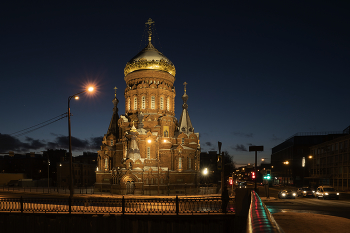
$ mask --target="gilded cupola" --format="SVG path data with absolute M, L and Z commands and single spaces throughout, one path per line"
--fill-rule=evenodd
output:
M 164 71 L 170 74 L 175 77 L 176 72 L 175 67 L 172 62 L 154 47 L 151 42 L 152 34 L 151 26 L 154 22 L 150 19 L 145 23 L 149 25 L 148 36 L 148 45 L 134 57 L 126 64 L 124 71 L 125 76 L 135 71 L 142 70 L 155 70 Z

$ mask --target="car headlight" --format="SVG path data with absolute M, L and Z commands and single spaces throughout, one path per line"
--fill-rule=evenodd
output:
M 282 193 L 282 196 L 285 196 L 285 193 Z
M 328 195 L 328 193 L 325 193 L 325 195 Z
M 293 193 L 293 196 L 296 196 L 296 193 Z
M 315 191 L 311 191 L 314 193 L 315 193 Z
M 306 193 L 306 191 L 303 191 L 303 193 Z
M 339 195 L 339 193 L 336 194 Z

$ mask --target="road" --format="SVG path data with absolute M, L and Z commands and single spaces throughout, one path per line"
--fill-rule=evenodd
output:
M 267 207 L 272 214 L 280 212 L 289 212 L 310 213 L 328 215 L 346 218 L 350 220 L 350 195 L 345 193 L 340 193 L 340 200 L 326 200 L 314 198 L 310 198 L 298 197 L 295 199 L 278 199 L 277 194 L 280 189 L 278 188 L 270 188 L 270 199 L 262 198 Z M 264 189 L 260 186 L 259 193 L 261 197 L 265 197 Z

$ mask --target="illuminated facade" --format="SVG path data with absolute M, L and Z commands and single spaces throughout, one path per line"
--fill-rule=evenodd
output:
M 153 23 L 151 19 L 146 23 L 149 27 L 148 36 L 149 44 L 127 63 L 124 71 L 126 86 L 124 93 L 125 101 L 125 115 L 118 115 L 118 101 L 115 87 L 113 115 L 107 133 L 103 138 L 101 148 L 98 152 L 98 165 L 96 173 L 96 183 L 95 188 L 122 194 L 146 194 L 157 193 L 161 194 L 172 193 L 195 192 L 198 184 L 199 176 L 200 147 L 199 140 L 199 134 L 195 133 L 188 112 L 186 88 L 187 83 L 184 82 L 183 109 L 180 121 L 175 118 L 175 67 L 172 62 L 156 49 L 151 43 L 152 33 L 151 27 Z

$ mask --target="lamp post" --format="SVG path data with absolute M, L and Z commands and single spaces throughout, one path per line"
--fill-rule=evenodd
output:
M 287 168 L 286 173 L 287 185 L 288 183 L 288 177 L 289 173 L 288 170 L 288 166 Z M 289 163 L 289 161 L 285 161 L 284 163 L 283 161 L 283 164 L 288 165 Z M 286 182 L 284 180 L 284 186 Z
M 49 155 L 47 152 L 48 159 L 47 157 L 48 171 L 48 193 L 50 193 L 49 184 L 49 166 L 50 164 Z
M 74 188 L 73 181 L 73 172 L 72 157 L 72 153 L 71 136 L 71 126 L 70 115 L 71 117 L 70 108 L 70 101 L 72 98 L 77 99 L 79 99 L 79 94 L 81 94 L 88 91 L 91 92 L 95 89 L 93 87 L 89 87 L 89 88 L 83 91 L 68 97 L 68 123 L 69 141 L 69 145 L 70 169 L 70 198 L 72 198 L 74 193 L 73 186 Z
M 208 168 L 204 168 L 203 172 L 201 173 L 204 175 L 205 179 L 206 182 L 204 183 L 207 184 L 206 194 L 207 193 L 208 194 L 208 184 L 207 183 L 208 179 L 208 175 L 209 171 L 208 173 Z
M 61 171 L 62 167 L 62 164 L 60 163 L 59 165 L 60 169 L 59 170 L 60 174 L 59 183 L 59 188 L 63 187 L 62 186 L 62 169 Z

